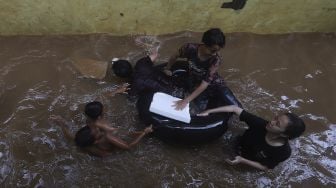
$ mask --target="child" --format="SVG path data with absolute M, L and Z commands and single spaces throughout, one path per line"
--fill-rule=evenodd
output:
M 203 34 L 202 40 L 203 44 L 188 43 L 182 46 L 179 50 L 177 54 L 173 55 L 170 59 L 168 64 L 165 69 L 165 73 L 168 75 L 171 75 L 171 68 L 178 58 L 184 58 L 190 63 L 189 67 L 190 71 L 190 77 L 192 85 L 188 88 L 194 89 L 189 96 L 180 101 L 176 101 L 174 105 L 177 110 L 181 110 L 185 108 L 187 104 L 196 98 L 208 88 L 209 92 L 205 92 L 210 96 L 213 94 L 217 93 L 217 89 L 220 87 L 226 87 L 223 78 L 219 75 L 217 71 L 222 60 L 217 52 L 225 46 L 225 37 L 222 31 L 218 28 L 214 28 L 207 31 Z
M 126 60 L 120 60 L 116 59 L 118 60 L 112 60 L 112 69 L 115 75 L 122 78 L 130 78 L 132 76 L 133 70 L 131 64 Z
M 107 80 L 116 80 L 116 77 L 120 78 L 122 79 L 117 79 L 118 80 L 126 82 L 130 82 L 133 74 L 133 68 L 130 62 L 126 60 L 123 59 L 113 58 L 108 64 L 105 75 L 104 79 Z
M 221 112 L 232 112 L 239 116 L 240 120 L 245 122 L 250 127 L 242 136 L 238 145 L 238 151 L 239 155 L 236 156 L 234 160 L 226 160 L 229 164 L 235 165 L 241 163 L 263 170 L 272 169 L 281 162 L 282 162 L 289 158 L 291 154 L 291 149 L 288 140 L 290 140 L 300 136 L 305 130 L 305 125 L 302 119 L 296 115 L 291 113 L 285 113 L 275 117 L 271 121 L 267 121 L 250 113 L 237 106 L 232 105 L 228 106 L 223 106 L 218 108 L 207 110 L 198 115 L 205 116 L 210 113 Z
M 118 130 L 109 126 L 108 127 L 108 123 L 103 117 L 103 105 L 99 102 L 95 101 L 88 103 L 85 107 L 85 113 L 87 117 L 86 125 L 77 132 L 75 136 L 72 135 L 66 126 L 65 120 L 59 116 L 51 116 L 50 118 L 63 128 L 62 130 L 66 136 L 70 138 L 75 140 L 76 145 L 83 149 L 91 154 L 102 157 L 106 155 L 114 147 L 125 149 L 129 149 L 136 144 L 147 134 L 153 131 L 151 126 L 144 129 L 143 131 L 131 133 L 129 134 L 135 136 L 135 138 L 132 142 L 128 143 L 124 141 L 118 136 L 114 133 Z
M 133 96 L 140 95 L 147 92 L 162 92 L 167 93 L 169 94 L 173 92 L 173 86 L 170 80 L 159 68 L 154 66 L 154 63 L 157 57 L 158 53 L 156 48 L 151 54 L 138 60 L 135 66 L 134 71 L 133 82 L 132 80 L 130 95 Z

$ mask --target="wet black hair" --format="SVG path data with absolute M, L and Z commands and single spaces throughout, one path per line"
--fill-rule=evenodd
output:
M 202 41 L 205 45 L 211 47 L 209 46 L 217 45 L 221 47 L 222 49 L 225 45 L 225 36 L 221 29 L 217 28 L 213 28 L 208 30 L 203 34 Z
M 103 110 L 103 106 L 102 103 L 101 103 L 97 101 L 93 101 L 95 102 L 91 102 L 87 104 L 86 103 L 85 110 L 85 114 L 90 118 L 94 120 L 95 120 L 101 115 L 102 115 Z
M 90 127 L 86 126 L 84 127 L 83 127 L 76 133 L 75 138 L 75 142 L 77 146 L 81 147 L 85 147 L 89 146 L 93 144 L 95 140 L 94 136 L 92 135 Z
M 293 139 L 299 137 L 305 130 L 305 124 L 303 120 L 295 114 L 291 113 L 285 113 L 285 114 L 288 118 L 289 121 L 285 131 L 284 134 L 288 136 L 288 139 Z
M 113 62 L 112 69 L 115 75 L 117 75 L 119 77 L 126 78 L 131 77 L 131 76 L 133 72 L 132 66 L 131 65 L 129 61 L 125 60 L 118 60 Z

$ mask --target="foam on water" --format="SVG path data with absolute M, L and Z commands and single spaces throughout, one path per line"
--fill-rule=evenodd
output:
M 321 85 L 332 83 L 334 78 L 325 67 L 309 62 L 315 66 L 310 68 L 304 61 L 296 62 L 304 70 L 296 75 L 291 65 L 283 62 L 291 59 L 290 55 L 283 57 L 283 61 L 274 61 L 274 65 L 269 61 L 261 62 L 249 50 L 265 48 L 256 44 L 241 44 L 242 34 L 235 38 L 228 36 L 228 44 L 236 45 L 237 51 L 230 51 L 231 46 L 225 49 L 226 55 L 236 54 L 225 60 L 221 70 L 229 86 L 241 101 L 246 109 L 267 119 L 278 113 L 285 111 L 294 111 L 310 123 L 308 131 L 301 137 L 291 142 L 293 152 L 290 158 L 270 172 L 264 172 L 253 170 L 242 165 L 232 166 L 223 161 L 231 155 L 231 145 L 235 137 L 243 132 L 246 125 L 238 121 L 237 117 L 232 122 L 228 132 L 216 142 L 207 145 L 183 148 L 168 145 L 155 138 L 146 137 L 131 151 L 117 151 L 104 159 L 92 157 L 78 150 L 73 142 L 65 138 L 59 126 L 47 118 L 52 114 L 63 115 L 72 134 L 85 124 L 85 118 L 81 107 L 93 100 L 100 100 L 106 105 L 106 117 L 112 122 L 111 124 L 124 130 L 140 130 L 142 126 L 138 118 L 134 103 L 127 101 L 125 96 L 105 97 L 103 94 L 117 88 L 116 80 L 109 81 L 105 80 L 101 81 L 83 78 L 72 65 L 71 55 L 79 51 L 85 55 L 104 60 L 117 56 L 135 60 L 145 55 L 141 52 L 165 45 L 176 50 L 178 46 L 166 45 L 172 43 L 180 43 L 193 37 L 192 32 L 183 32 L 175 35 L 162 37 L 150 36 L 133 36 L 129 38 L 112 38 L 106 35 L 80 38 L 59 38 L 52 46 L 45 37 L 46 46 L 24 49 L 12 57 L 4 57 L 5 52 L 0 52 L 1 63 L 0 72 L 0 97 L 9 98 L 8 93 L 18 93 L 11 103 L 6 103 L 5 116 L 1 114 L 2 121 L 0 143 L 0 184 L 9 187 L 97 186 L 105 187 L 116 185 L 123 185 L 128 188 L 137 185 L 160 187 L 223 187 L 232 185 L 238 187 L 248 186 L 253 187 L 289 187 L 309 182 L 316 182 L 321 186 L 335 185 L 336 167 L 335 155 L 336 151 L 336 125 L 331 122 L 332 116 L 324 115 L 323 110 L 313 111 L 321 102 L 321 93 L 312 93 L 313 88 L 306 84 L 323 78 Z M 50 77 L 37 77 L 35 81 L 22 86 L 14 79 L 21 77 L 16 72 L 22 73 L 22 64 L 26 69 L 28 64 L 37 69 L 31 69 L 36 75 L 47 71 L 58 73 Z M 289 35 L 281 42 L 296 42 L 295 36 Z M 322 125 L 319 132 L 310 131 L 315 124 Z M 255 35 L 252 41 L 249 35 L 247 41 L 251 43 L 261 37 Z M 169 57 L 161 56 L 159 61 L 167 61 Z M 115 44 L 120 45 L 117 50 L 108 47 L 115 47 Z M 277 81 L 271 80 L 273 73 Z M 43 58 L 39 65 L 34 63 Z M 248 50 L 243 55 L 240 50 Z M 32 45 L 40 43 L 33 40 Z M 165 49 L 159 49 L 164 55 Z M 49 47 L 57 47 L 49 51 Z M 332 69 L 336 63 L 331 63 Z M 48 62 L 57 58 L 53 63 Z M 231 63 L 236 58 L 237 62 Z M 263 51 L 262 56 L 267 55 Z

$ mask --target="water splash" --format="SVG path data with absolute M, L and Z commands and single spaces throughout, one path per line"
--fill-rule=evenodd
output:
M 0 142 L 0 184 L 2 184 L 10 174 L 12 170 L 12 167 L 10 158 L 9 147 L 8 143 L 1 141 Z
M 149 55 L 154 54 L 152 53 L 157 53 L 159 50 L 161 42 L 162 41 L 158 40 L 157 36 L 148 36 L 144 35 L 146 36 L 139 36 L 134 39 L 136 45 L 142 47 L 144 51 L 142 56 Z

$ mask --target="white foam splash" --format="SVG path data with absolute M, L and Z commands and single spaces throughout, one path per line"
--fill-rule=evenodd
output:
M 272 185 L 272 180 L 269 178 L 265 177 L 261 177 L 256 180 L 256 184 L 259 185 L 256 187 L 267 187 Z
M 0 142 L 0 151 L 1 149 L 0 156 L 0 184 L 1 184 L 5 181 L 7 177 L 11 172 L 12 168 L 11 166 L 11 162 L 9 156 L 10 156 L 9 151 L 9 145 L 5 142 Z
M 276 68 L 272 70 L 276 72 L 278 71 L 281 71 L 286 70 L 289 68 L 282 67 L 280 68 Z
M 306 116 L 310 119 L 313 120 L 322 120 L 327 121 L 327 119 L 325 117 L 321 116 L 317 116 L 310 113 L 303 115 Z
M 290 99 L 286 96 L 281 96 L 282 101 L 283 100 L 285 100 Z
M 314 77 L 310 74 L 309 74 L 305 75 L 305 77 L 306 79 L 311 78 L 312 78 Z
M 16 113 L 12 113 L 3 123 L 3 124 L 7 124 L 9 122 L 14 118 L 15 114 Z
M 54 140 L 49 138 L 45 135 L 42 136 L 44 137 L 34 137 L 33 140 L 35 142 L 42 142 L 40 143 L 48 145 L 53 151 L 56 147 L 55 144 L 53 142 Z
M 290 104 L 289 108 L 299 108 L 299 107 L 298 103 L 301 102 L 305 102 L 301 99 L 297 99 L 295 100 L 290 100 L 289 104 Z
M 315 101 L 312 99 L 310 99 L 305 102 L 309 103 L 313 103 Z

